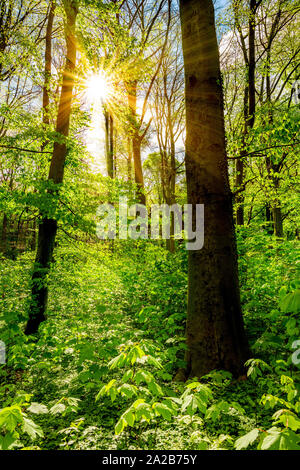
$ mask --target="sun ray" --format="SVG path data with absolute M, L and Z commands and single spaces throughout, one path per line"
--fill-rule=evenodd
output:
M 102 70 L 89 76 L 86 81 L 86 94 L 88 101 L 96 103 L 99 102 L 103 103 L 108 101 L 111 97 L 113 92 L 113 87 L 111 83 L 106 74 Z

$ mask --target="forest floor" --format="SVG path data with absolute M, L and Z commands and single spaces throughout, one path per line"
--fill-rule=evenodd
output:
M 122 246 L 97 248 L 87 245 L 76 247 L 61 243 L 50 279 L 48 318 L 41 328 L 38 339 L 26 338 L 22 333 L 28 297 L 28 285 L 33 259 L 33 253 L 21 254 L 17 261 L 5 260 L 1 265 L 1 305 L 2 325 L 7 333 L 8 366 L 0 368 L 0 407 L 14 404 L 17 396 L 22 396 L 22 408 L 44 432 L 32 442 L 25 433 L 20 441 L 24 447 L 47 449 L 198 449 L 233 448 L 237 438 L 255 429 L 270 430 L 274 422 L 273 413 L 284 405 L 278 400 L 287 400 L 292 411 L 295 406 L 294 397 L 287 397 L 287 385 L 282 384 L 282 376 L 291 376 L 290 390 L 297 388 L 297 373 L 290 360 L 290 340 L 299 333 L 288 329 L 298 328 L 298 324 L 286 325 L 290 317 L 278 308 L 280 289 L 295 279 L 295 243 L 280 245 L 270 241 L 267 249 L 264 238 L 255 237 L 247 246 L 241 237 L 239 244 L 242 293 L 246 324 L 255 360 L 250 365 L 250 377 L 244 381 L 236 381 L 225 372 L 217 372 L 190 386 L 172 381 L 175 371 L 184 365 L 184 324 L 186 304 L 186 253 L 181 249 L 174 257 L 158 246 L 141 244 L 122 253 Z M 275 397 L 272 404 L 270 399 L 260 400 L 264 394 Z M 125 422 L 119 417 L 131 409 Z

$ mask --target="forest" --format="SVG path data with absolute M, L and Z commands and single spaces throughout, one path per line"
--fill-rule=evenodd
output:
M 0 0 L 0 449 L 39 451 L 225 451 L 300 450 L 300 354 L 299 199 L 300 37 L 300 2 L 291 0 Z

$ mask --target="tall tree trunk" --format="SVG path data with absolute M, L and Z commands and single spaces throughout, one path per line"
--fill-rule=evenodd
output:
M 25 333 L 30 334 L 37 332 L 40 323 L 46 319 L 45 314 L 47 303 L 48 292 L 47 277 L 52 259 L 57 229 L 57 220 L 42 215 L 42 220 L 39 225 L 38 238 L 38 244 L 35 262 L 32 277 L 32 287 L 31 300 L 29 310 L 29 318 L 26 326 Z M 74 75 L 76 59 L 75 24 L 78 11 L 76 0 L 64 0 L 64 5 L 67 19 L 65 28 L 66 48 L 66 59 L 57 116 L 56 131 L 64 137 L 68 137 L 70 120 L 72 96 L 74 84 Z M 54 145 L 52 158 L 49 171 L 48 180 L 56 184 L 60 184 L 63 180 L 65 160 L 67 152 L 66 142 L 55 142 Z
M 51 77 L 52 48 L 52 34 L 54 17 L 56 5 L 55 1 L 53 0 L 50 4 L 47 25 L 46 29 L 45 46 L 45 60 L 44 75 L 43 98 L 42 104 L 43 118 L 43 123 L 45 126 L 50 124 L 49 109 L 50 100 L 49 93 L 49 89 Z M 42 148 L 43 151 L 44 144 Z
M 272 212 L 270 206 L 271 205 L 267 202 L 265 205 L 265 215 L 266 221 L 265 228 L 268 234 L 272 235 L 274 231 L 273 227 L 273 223 Z
M 244 53 L 247 69 L 247 81 L 244 94 L 244 121 L 245 123 L 243 139 L 241 157 L 236 163 L 236 186 L 239 187 L 243 184 L 245 173 L 244 163 L 243 159 L 246 152 L 244 149 L 247 135 L 249 131 L 253 127 L 255 120 L 256 99 L 255 96 L 255 69 L 256 65 L 255 60 L 255 30 L 256 26 L 255 17 L 257 6 L 256 0 L 250 0 L 249 7 L 248 35 L 249 39 L 248 52 L 248 59 L 246 50 Z M 243 207 L 244 197 L 241 191 L 239 192 L 236 198 L 238 205 L 236 213 L 236 221 L 237 225 L 244 225 L 244 205 Z
M 4 211 L 3 216 L 2 226 L 1 241 L 0 250 L 5 254 L 7 253 L 8 247 L 8 228 L 10 224 L 10 221 L 6 213 Z M 13 189 L 14 177 L 14 173 L 15 172 L 11 171 L 9 183 L 9 190 L 12 191 Z
M 115 176 L 115 155 L 114 136 L 114 121 L 112 116 L 110 112 L 109 119 L 109 153 L 110 163 L 112 175 L 111 177 L 114 178 Z
M 134 168 L 135 182 L 137 186 L 137 198 L 140 203 L 145 205 L 146 203 L 146 198 L 144 192 L 144 183 L 142 167 L 141 152 L 141 140 L 138 134 L 138 132 L 137 131 L 133 137 L 133 154 Z
M 107 173 L 110 178 L 114 178 L 114 174 L 113 153 L 114 151 L 113 146 L 113 121 L 111 116 L 106 107 L 104 111 L 105 123 L 105 143 L 106 157 Z
M 271 56 L 271 46 L 272 42 L 270 42 L 268 46 L 267 52 L 266 79 L 266 93 L 267 115 L 267 121 L 270 125 L 273 121 L 273 113 L 271 97 Z M 273 222 L 273 231 L 276 237 L 281 238 L 283 237 L 283 228 L 282 213 L 279 199 L 277 197 L 272 204 L 271 210 Z M 268 176 L 271 180 L 273 184 L 276 193 L 278 192 L 279 186 L 279 178 L 275 175 L 279 170 L 279 166 L 273 163 L 271 158 L 268 155 L 266 158 L 266 165 Z
M 240 158 L 237 159 L 236 164 L 236 173 L 235 184 L 238 190 L 242 187 L 244 179 L 244 159 L 247 152 L 245 151 L 247 132 L 248 134 L 248 108 L 249 110 L 248 101 L 248 88 L 249 90 L 248 83 L 245 87 L 244 94 L 243 110 L 244 118 L 244 129 L 242 139 L 242 149 Z M 237 204 L 236 215 L 236 225 L 244 225 L 244 208 L 243 204 L 244 202 L 244 198 L 243 191 L 239 191 L 235 197 L 235 203 Z
M 142 166 L 141 153 L 141 139 L 139 134 L 139 130 L 137 122 L 137 80 L 128 83 L 128 100 L 130 115 L 130 119 L 132 138 L 132 149 L 134 168 L 135 184 L 136 182 L 138 193 L 138 199 L 141 204 L 146 204 L 146 198 L 144 192 L 144 183 Z
M 129 136 L 127 139 L 128 158 L 127 156 L 127 177 L 128 181 L 132 181 L 132 141 Z
M 274 225 L 274 232 L 275 236 L 279 238 L 283 238 L 283 232 L 282 215 L 281 208 L 279 205 L 278 200 L 276 205 L 272 208 L 273 219 Z
M 249 105 L 249 109 L 248 125 L 251 129 L 254 125 L 255 117 L 256 100 L 255 97 L 255 17 L 257 5 L 256 0 L 250 0 L 249 30 L 249 53 L 248 76 L 248 83 Z
M 214 9 L 212 0 L 180 0 L 180 6 L 186 90 L 186 170 L 188 203 L 192 205 L 195 214 L 196 204 L 205 204 L 205 238 L 204 247 L 200 250 L 189 251 L 188 262 L 188 305 L 186 330 L 188 351 L 187 356 L 188 365 L 187 375 L 191 377 L 200 377 L 214 369 L 225 369 L 237 376 L 243 372 L 245 361 L 248 357 L 248 344 L 244 329 L 240 303 L 237 262 L 237 253 L 233 221 L 232 198 L 229 183 L 226 153 L 222 94 L 218 47 L 214 22 Z
M 2 225 L 1 238 L 1 244 L 0 248 L 3 253 L 5 254 L 7 251 L 7 234 L 8 218 L 6 213 L 3 213 Z
M 36 221 L 35 218 L 32 222 L 32 235 L 30 241 L 30 249 L 33 251 L 37 250 L 36 249 Z
M 283 232 L 282 213 L 280 203 L 281 202 L 277 199 L 279 198 L 275 198 L 272 208 L 272 212 L 274 228 L 274 232 L 275 236 L 279 238 L 283 238 Z M 273 176 L 273 180 L 276 193 L 277 191 L 278 193 L 279 183 L 279 178 L 275 176 Z
M 173 128 L 172 123 L 172 114 L 170 104 L 168 101 L 168 123 L 170 138 L 170 154 L 169 177 L 169 204 L 171 205 L 175 204 L 176 200 L 175 196 L 176 176 L 176 171 L 175 144 Z M 171 212 L 170 229 L 170 240 L 168 246 L 169 252 L 174 253 L 176 248 L 175 243 L 174 235 L 175 227 L 175 221 L 174 214 L 175 213 Z

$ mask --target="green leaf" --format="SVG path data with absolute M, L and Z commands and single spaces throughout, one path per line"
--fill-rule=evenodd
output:
M 149 390 L 155 395 L 159 396 L 163 396 L 164 394 L 161 387 L 155 382 L 153 381 L 148 384 L 148 386 Z
M 14 430 L 18 424 L 23 422 L 23 417 L 22 412 L 20 407 L 16 405 L 12 405 L 14 406 L 3 408 L 0 412 L 0 427 L 4 426 L 7 431 L 14 431 Z
M 123 384 L 123 385 L 119 387 L 118 392 L 121 393 L 122 396 L 127 396 L 125 397 L 130 398 L 133 396 L 137 394 L 137 388 L 133 385 L 127 384 Z
M 127 425 L 127 424 L 124 418 L 122 416 L 117 423 L 115 427 L 115 433 L 116 435 L 120 435 L 123 431 Z
M 114 402 L 115 398 L 116 400 L 117 394 L 117 390 L 116 388 L 112 386 L 111 388 L 110 386 L 109 393 L 110 397 L 112 402 Z
M 300 443 L 300 436 L 290 430 L 286 430 L 281 431 L 279 428 L 273 427 L 267 431 L 267 435 L 264 435 L 258 447 L 259 450 L 300 450 L 299 441 Z
M 27 433 L 33 440 L 37 437 L 44 437 L 43 432 L 41 428 L 29 418 L 24 418 L 23 431 Z
M 288 294 L 284 297 L 281 300 L 279 304 L 281 310 L 285 313 L 298 313 L 300 310 L 300 289 L 295 290 L 295 291 Z
M 134 374 L 132 369 L 128 369 L 130 370 L 127 370 L 124 374 L 122 378 L 122 382 L 126 382 L 131 379 L 132 379 L 133 375 Z
M 126 411 L 124 412 L 122 416 L 124 420 L 125 420 L 128 425 L 132 427 L 134 425 L 135 419 L 135 415 L 131 407 Z
M 280 410 L 275 413 L 274 412 L 273 418 L 278 420 L 273 424 L 277 424 L 282 423 L 283 425 L 284 426 L 289 428 L 293 430 L 293 431 L 297 431 L 300 427 L 300 420 L 295 414 L 288 410 Z
M 63 403 L 57 403 L 51 407 L 49 411 L 50 411 L 51 414 L 56 414 L 63 413 L 65 411 L 66 407 Z
M 114 369 L 120 367 L 121 367 L 124 365 L 126 358 L 126 354 L 122 353 L 121 354 L 111 360 L 108 364 L 109 368 L 113 370 Z
M 0 450 L 8 450 L 13 449 L 13 448 L 22 446 L 22 445 L 18 440 L 19 434 L 16 432 L 12 432 L 14 433 L 8 432 L 10 433 L 5 434 L 5 436 L 0 436 Z
M 147 355 L 149 356 L 145 356 L 147 357 L 147 361 L 148 363 L 153 365 L 159 369 L 162 369 L 162 366 L 160 362 L 152 356 L 151 355 Z
M 45 405 L 34 402 L 32 402 L 30 406 L 29 406 L 27 410 L 32 413 L 37 414 L 44 414 L 48 413 L 48 409 Z
M 246 448 L 250 445 L 258 438 L 259 434 L 259 429 L 255 428 L 245 435 L 236 440 L 234 446 L 236 450 L 240 450 Z
M 134 379 L 134 380 L 138 385 L 141 383 L 148 383 L 154 380 L 154 378 L 152 374 L 150 372 L 142 370 L 140 370 L 135 374 Z
M 173 414 L 174 414 L 173 410 L 169 408 L 166 404 L 160 403 L 155 403 L 153 406 L 153 407 L 158 415 L 160 415 L 165 419 L 169 421 L 170 421 Z
M 152 414 L 150 405 L 146 403 L 140 403 L 136 408 L 136 419 L 139 420 L 144 419 L 149 422 L 151 420 Z

